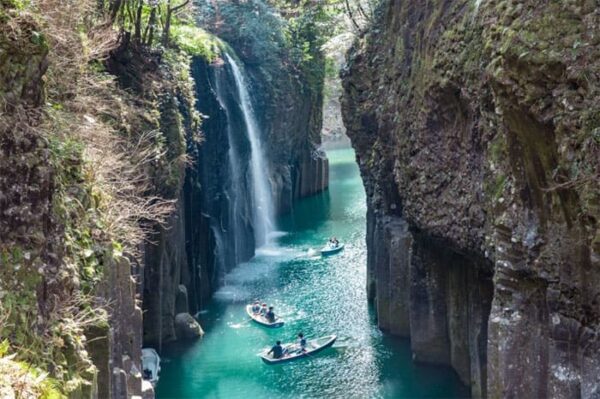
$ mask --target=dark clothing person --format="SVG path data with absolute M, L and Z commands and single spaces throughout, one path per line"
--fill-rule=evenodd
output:
M 266 317 L 268 321 L 272 323 L 275 322 L 275 315 L 273 311 L 273 310 L 270 309 L 266 314 Z
M 283 348 L 280 343 L 279 340 L 276 345 L 274 345 L 268 353 L 269 354 L 273 353 L 273 358 L 278 359 L 282 357 L 283 355 Z
M 304 333 L 299 333 L 298 336 L 298 342 L 299 352 L 304 352 L 306 351 L 307 341 L 303 334 Z

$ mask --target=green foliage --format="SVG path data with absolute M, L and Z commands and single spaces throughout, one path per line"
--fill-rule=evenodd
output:
M 336 32 L 336 18 L 340 17 L 342 10 L 340 0 L 315 1 L 251 0 L 242 2 L 207 2 L 198 9 L 198 24 L 213 32 L 218 32 L 219 37 L 232 46 L 246 65 L 249 73 L 255 84 L 254 90 L 265 92 L 273 88 L 273 96 L 277 97 L 289 88 L 280 87 L 278 83 L 287 82 L 306 92 L 316 100 L 323 93 L 323 83 L 327 68 L 322 48 L 323 44 Z
M 336 65 L 336 60 L 330 57 L 326 57 L 325 60 L 325 77 L 333 79 L 337 78 L 338 74 L 338 69 Z
M 92 172 L 83 159 L 84 144 L 78 140 L 67 137 L 63 139 L 53 138 L 50 143 L 53 164 L 58 172 L 55 179 L 56 189 L 53 205 L 54 214 L 59 218 L 64 227 L 64 245 L 65 249 L 64 260 L 77 273 L 83 294 L 91 294 L 95 286 L 102 278 L 102 266 L 106 260 L 108 243 L 102 232 L 104 228 L 104 223 L 99 207 L 103 201 L 101 192 L 96 189 L 94 185 Z
M 262 1 L 248 1 L 239 3 L 229 2 L 222 2 L 217 5 L 208 2 L 198 9 L 198 24 L 213 32 L 218 32 L 219 37 L 236 48 L 245 47 L 246 54 L 269 68 L 279 67 L 285 58 L 285 39 L 283 33 L 286 21 Z
M 12 392 L 13 396 L 19 398 L 29 398 L 36 397 L 42 399 L 61 399 L 67 397 L 60 392 L 59 382 L 47 376 L 49 375 L 33 365 L 26 362 L 13 360 L 13 356 L 8 354 L 8 341 L 3 341 L 0 345 L 0 390 L 4 393 Z
M 26 8 L 29 5 L 30 1 L 28 0 L 0 0 L 0 6 L 3 6 L 7 8 L 13 8 L 18 10 L 22 10 Z
M 173 43 L 188 54 L 194 56 L 199 56 L 210 62 L 214 61 L 218 56 L 220 44 L 219 40 L 214 36 L 208 33 L 202 29 L 193 25 L 181 24 L 174 24 L 171 28 L 171 36 Z
M 285 46 L 293 63 L 305 74 L 311 86 L 320 90 L 321 83 L 327 72 L 327 64 L 324 60 L 321 48 L 336 32 L 336 19 L 343 11 L 341 0 L 328 0 L 316 2 L 305 0 L 299 2 L 287 0 L 270 0 L 271 4 L 280 10 L 287 20 L 284 30 Z
M 55 173 L 52 209 L 56 220 L 64 229 L 62 240 L 62 248 L 60 263 L 47 265 L 43 262 L 41 256 L 32 249 L 15 246 L 1 249 L 0 258 L 0 339 L 5 339 L 0 346 L 0 352 L 9 352 L 6 343 L 10 343 L 10 350 L 17 354 L 16 360 L 27 366 L 29 378 L 36 381 L 39 390 L 38 397 L 57 398 L 80 390 L 91 382 L 95 369 L 86 351 L 84 330 L 91 325 L 100 325 L 107 322 L 107 313 L 95 306 L 91 295 L 102 274 L 102 266 L 112 255 L 112 243 L 103 239 L 97 207 L 100 201 L 92 183 L 83 158 L 84 145 L 79 141 L 69 137 L 51 137 L 49 142 L 50 164 Z M 43 277 L 48 290 L 51 285 L 65 291 L 47 300 L 45 305 L 52 310 L 42 316 L 39 311 L 37 293 Z M 53 380 L 38 372 L 37 369 L 52 370 Z M 40 240 L 48 240 L 40 231 Z M 55 116 L 63 111 L 52 110 Z M 46 268 L 55 268 L 54 272 L 48 272 Z
M 169 47 L 174 26 L 180 29 L 185 26 L 193 27 L 193 23 L 185 15 L 186 7 L 191 7 L 191 0 L 156 0 L 152 1 L 140 0 L 123 0 L 118 2 L 111 2 L 105 5 L 104 11 L 118 27 L 130 33 L 134 41 L 150 47 Z M 201 46 L 190 35 L 190 31 L 182 33 L 187 37 L 182 38 L 189 51 L 199 51 Z M 115 5 L 119 8 L 114 9 Z

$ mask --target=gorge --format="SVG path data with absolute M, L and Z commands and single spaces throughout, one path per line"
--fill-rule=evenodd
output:
M 472 397 L 477 398 L 600 398 L 600 37 L 600 5 L 597 0 L 434 0 L 423 2 L 396 0 L 210 0 L 206 2 L 182 0 L 0 0 L 0 398 L 17 398 L 314 398 Z M 337 343 L 317 356 L 279 366 L 262 365 L 257 354 L 278 340 L 293 341 L 301 331 L 311 338 L 336 333 Z M 249 322 L 244 306 L 255 298 L 270 304 L 287 323 L 280 329 L 264 329 Z M 143 378 L 142 347 L 156 349 L 162 359 L 160 381 L 154 386 Z M 321 257 L 318 249 L 334 235 L 347 245 L 337 256 Z

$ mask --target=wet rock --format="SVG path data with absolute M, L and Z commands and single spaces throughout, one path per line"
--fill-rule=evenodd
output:
M 372 250 L 375 254 L 374 258 L 369 264 L 369 269 L 372 273 L 375 293 L 374 298 L 376 305 L 379 327 L 383 330 L 401 336 L 410 337 L 409 305 L 408 300 L 410 291 L 409 287 L 408 270 L 410 264 L 412 237 L 408 232 L 408 226 L 402 219 L 389 217 L 376 224 Z
M 188 313 L 180 313 L 175 316 L 174 326 L 175 326 L 176 335 L 178 339 L 191 339 L 201 337 L 204 333 L 199 323 Z
M 120 398 L 128 398 L 129 396 L 127 381 L 127 373 L 123 370 L 115 366 L 112 371 L 113 397 Z
M 141 398 L 144 399 L 154 399 L 155 397 L 155 392 L 154 388 L 150 382 L 145 380 L 142 383 L 142 393 Z

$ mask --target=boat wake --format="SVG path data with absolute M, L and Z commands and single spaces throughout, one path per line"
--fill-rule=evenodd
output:
M 229 328 L 238 329 L 249 327 L 249 322 L 247 321 L 243 321 L 245 322 L 233 323 L 228 323 Z
M 310 258 L 315 257 L 319 257 L 321 252 L 313 248 L 309 248 L 306 253 L 306 256 Z
M 292 248 L 286 247 L 281 247 L 273 244 L 269 244 L 256 249 L 255 253 L 257 257 L 278 257 L 285 258 L 292 258 L 297 255 L 298 251 Z

